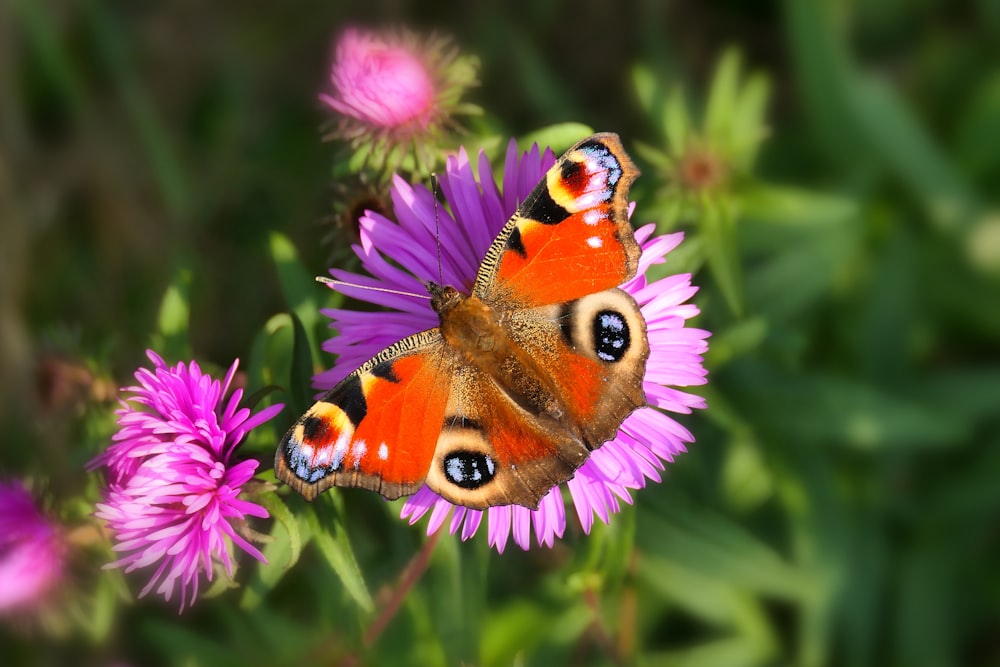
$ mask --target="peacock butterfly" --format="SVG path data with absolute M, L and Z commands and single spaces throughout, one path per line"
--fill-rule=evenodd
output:
M 423 484 L 452 503 L 477 509 L 514 503 L 534 509 L 549 489 L 571 478 L 592 452 L 615 435 L 626 416 L 646 403 L 642 383 L 649 350 L 644 320 L 634 299 L 616 287 L 636 275 L 640 251 L 628 219 L 628 191 L 639 172 L 615 134 L 602 133 L 579 142 L 557 161 L 509 220 L 484 255 L 471 295 L 432 282 L 426 285 L 441 326 L 408 337 L 381 351 L 322 397 L 288 430 L 276 450 L 275 475 L 310 500 L 331 486 L 364 487 L 391 499 L 416 492 Z

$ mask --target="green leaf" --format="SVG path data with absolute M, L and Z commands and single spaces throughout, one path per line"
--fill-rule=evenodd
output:
M 739 97 L 739 78 L 741 66 L 741 57 L 736 49 L 731 48 L 726 50 L 716 66 L 708 97 L 704 126 L 704 133 L 709 143 L 721 146 L 730 146 L 730 132 L 736 116 L 740 111 L 736 104 Z
M 123 581 L 118 577 L 101 577 L 97 581 L 93 591 L 93 597 L 81 596 L 67 605 L 66 609 L 77 623 L 83 628 L 89 638 L 95 641 L 105 640 L 111 630 L 119 606 L 117 603 L 122 596 L 119 587 Z M 131 594 L 126 590 L 124 594 L 124 599 L 128 599 Z
M 741 210 L 745 219 L 785 226 L 833 225 L 857 218 L 859 214 L 859 206 L 855 200 L 845 197 L 803 189 L 794 186 L 769 184 L 754 181 L 740 189 Z
M 279 563 L 283 568 L 288 569 L 292 567 L 298 562 L 304 542 L 300 527 L 300 521 L 290 510 L 282 498 L 277 493 L 262 493 L 253 499 L 267 509 L 276 527 L 280 526 L 287 537 L 287 559 Z
M 802 2 L 798 0 L 784 0 L 785 27 L 789 31 L 788 42 L 796 66 L 796 82 L 811 124 L 810 131 L 812 141 L 842 166 L 863 164 L 871 161 L 872 153 L 867 142 L 863 141 L 858 123 L 850 109 L 847 81 L 849 77 L 847 42 L 841 36 L 843 21 L 836 13 L 835 3 L 828 1 Z
M 494 609 L 481 642 L 482 665 L 510 665 L 523 658 L 526 652 L 532 652 L 542 643 L 564 645 L 577 641 L 581 634 L 593 622 L 593 612 L 581 602 L 555 611 L 541 606 L 527 598 L 521 597 L 503 607 Z M 566 663 L 565 659 L 556 663 Z
M 293 313 L 291 317 L 294 335 L 294 341 L 290 375 L 290 392 L 295 413 L 302 414 L 313 402 L 312 395 L 310 390 L 313 371 L 313 360 L 310 343 L 308 336 L 301 320 Z
M 434 619 L 434 632 L 440 640 L 446 658 L 445 665 L 474 664 L 478 659 L 478 639 L 481 633 L 482 615 L 485 607 L 486 583 L 485 579 L 471 580 L 465 573 L 466 567 L 483 574 L 474 562 L 482 559 L 484 540 L 475 540 L 481 547 L 462 544 L 458 538 L 446 534 L 441 536 L 435 547 L 430 566 L 425 575 L 422 584 L 427 590 L 428 610 Z
M 744 170 L 749 170 L 756 156 L 757 148 L 767 136 L 768 132 L 765 121 L 765 116 L 770 96 L 770 81 L 764 74 L 753 74 L 744 85 L 740 91 L 731 123 L 727 151 L 731 154 L 730 159 L 734 160 Z
M 284 387 L 291 374 L 292 357 L 294 352 L 294 327 L 291 317 L 288 313 L 279 313 L 269 319 L 255 337 L 251 348 L 250 359 L 247 370 L 250 385 L 258 385 L 266 388 L 272 386 Z
M 725 517 L 707 512 L 678 507 L 676 503 L 668 504 L 656 496 L 645 496 L 651 500 L 639 505 L 639 523 L 636 542 L 643 550 L 720 582 L 726 582 L 782 599 L 801 600 L 812 594 L 815 585 L 805 574 L 786 562 L 768 546 Z
M 181 268 L 175 274 L 162 299 L 158 315 L 158 334 L 162 339 L 155 344 L 161 355 L 167 358 L 182 358 L 190 355 L 190 347 L 188 341 L 188 335 L 190 311 L 190 292 L 192 280 L 192 272 L 186 268 Z
M 317 505 L 308 507 L 306 515 L 313 537 L 313 541 L 350 596 L 365 614 L 374 611 L 374 603 L 369 593 L 346 531 L 337 513 Z M 333 491 L 325 497 L 337 494 Z
M 721 476 L 722 494 L 730 506 L 741 512 L 745 512 L 757 507 L 773 495 L 774 484 L 771 472 L 764 459 L 758 442 L 749 429 L 744 429 L 734 434 L 727 446 Z
M 738 317 L 742 316 L 744 308 L 743 299 L 742 273 L 736 244 L 735 225 L 731 203 L 722 197 L 704 196 L 702 200 L 700 224 L 708 265 L 717 284 L 732 313 Z
M 808 235 L 786 239 L 787 247 L 769 257 L 767 262 L 759 262 L 747 272 L 745 280 L 747 299 L 752 312 L 757 312 L 769 318 L 773 327 L 786 321 L 791 321 L 805 309 L 816 304 L 831 291 L 834 282 L 840 271 L 852 262 L 858 253 L 862 238 L 860 225 L 847 225 L 816 230 Z M 741 226 L 741 239 L 751 239 L 751 235 L 763 231 L 759 238 L 745 241 L 744 247 L 762 247 L 766 240 L 781 232 L 781 228 L 775 227 L 763 230 L 758 226 Z
M 632 83 L 640 106 L 647 116 L 654 117 L 658 114 L 663 104 L 663 89 L 650 69 L 644 65 L 638 64 L 632 68 L 631 73 Z
M 303 269 L 294 246 L 288 238 L 278 232 L 272 232 L 270 236 L 271 255 L 275 263 L 282 293 L 290 311 L 299 318 L 309 336 L 310 350 L 313 358 L 318 358 L 318 349 L 312 335 L 320 319 L 318 302 L 327 295 L 328 290 L 316 282 L 315 278 Z
M 955 543 L 945 535 L 936 533 L 903 556 L 899 566 L 900 579 L 899 598 L 896 607 L 899 611 L 894 636 L 896 663 L 907 665 L 943 665 L 958 664 L 954 649 L 956 626 L 954 610 L 963 603 L 956 599 L 956 592 L 961 590 L 956 581 L 956 574 L 962 566 L 958 560 L 963 552 L 955 548 Z
M 858 76 L 852 79 L 852 109 L 856 113 L 868 141 L 878 149 L 880 155 L 908 186 L 913 196 L 924 203 L 926 209 L 940 226 L 948 229 L 970 222 L 974 203 L 971 194 L 948 158 L 933 141 L 911 110 L 887 84 L 873 77 Z
M 705 365 L 714 371 L 722 367 L 733 359 L 743 357 L 759 347 L 766 337 L 768 332 L 768 322 L 762 317 L 753 317 L 735 323 L 719 331 L 713 331 L 709 350 L 705 355 Z
M 760 665 L 768 665 L 773 663 L 773 656 L 771 652 L 762 652 L 761 647 L 754 641 L 739 637 L 712 640 L 701 643 L 692 648 L 676 651 L 653 652 L 641 664 L 650 667 L 754 667 Z
M 80 71 L 81 63 L 74 56 L 73 46 L 62 33 L 60 22 L 53 17 L 54 11 L 50 6 L 30 0 L 17 0 L 8 5 L 12 11 L 14 23 L 17 27 L 22 40 L 28 45 L 31 54 L 40 64 L 40 75 L 57 91 L 63 105 L 76 115 L 84 115 L 90 103 L 84 73 Z
M 271 541 L 264 545 L 263 553 L 268 563 L 258 564 L 244 590 L 240 603 L 242 609 L 254 609 L 263 601 L 267 594 L 285 575 L 298 560 L 303 544 L 302 537 L 298 522 L 281 499 L 275 493 L 267 493 L 256 496 L 254 500 L 267 508 L 273 519 L 276 530 L 272 532 Z
M 683 155 L 693 137 L 694 132 L 686 101 L 680 86 L 673 88 L 667 99 L 662 118 L 662 128 L 670 153 L 675 156 Z
M 673 167 L 673 161 L 668 155 L 657 148 L 642 142 L 634 142 L 633 146 L 636 157 L 649 163 L 656 169 L 665 173 L 670 171 Z
M 134 640 L 142 643 L 146 650 L 153 651 L 164 664 L 177 665 L 191 665 L 219 667 L 240 667 L 247 664 L 248 654 L 253 652 L 241 646 L 234 647 L 220 641 L 215 637 L 205 634 L 200 627 L 182 625 L 165 617 L 147 616 L 134 635 Z
M 825 373 L 785 373 L 761 364 L 743 361 L 729 366 L 730 397 L 746 415 L 760 415 L 755 427 L 796 443 L 801 447 L 821 445 L 844 445 L 862 450 L 889 448 L 909 449 L 926 448 L 954 448 L 971 434 L 965 421 L 926 403 L 887 391 L 857 379 Z

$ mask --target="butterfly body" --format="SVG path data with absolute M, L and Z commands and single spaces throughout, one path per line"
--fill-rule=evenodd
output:
M 580 142 L 558 161 L 504 227 L 485 255 L 471 294 L 428 282 L 428 291 L 441 325 L 404 339 L 379 353 L 331 390 L 292 426 L 277 449 L 275 474 L 310 499 L 331 485 L 367 487 L 390 499 L 413 493 L 424 484 L 451 502 L 473 508 L 514 503 L 533 508 L 552 487 L 570 478 L 593 450 L 614 436 L 625 417 L 646 402 L 642 382 L 648 350 L 644 320 L 635 301 L 617 286 L 635 274 L 639 251 L 627 219 L 627 191 L 637 172 L 615 135 L 603 134 Z

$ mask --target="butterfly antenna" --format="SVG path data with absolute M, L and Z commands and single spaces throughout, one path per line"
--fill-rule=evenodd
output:
M 380 292 L 429 300 L 432 298 L 427 294 L 417 293 L 400 290 L 364 285 L 337 280 L 322 276 L 318 276 L 314 279 L 318 282 L 335 287 L 349 287 L 364 290 Z
M 433 194 L 434 208 L 435 234 L 438 273 L 439 275 L 438 285 L 443 285 L 442 252 L 440 234 L 439 209 L 439 191 L 440 191 L 438 178 L 436 173 L 431 173 L 430 178 L 432 196 Z

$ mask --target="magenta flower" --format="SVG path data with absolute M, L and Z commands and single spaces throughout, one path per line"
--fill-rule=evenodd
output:
M 338 39 L 330 75 L 332 90 L 319 96 L 320 100 L 338 113 L 340 123 L 333 135 L 348 139 L 355 148 L 367 147 L 367 159 L 377 167 L 391 171 L 400 167 L 411 150 L 417 163 L 409 165 L 424 170 L 428 160 L 433 160 L 431 143 L 451 114 L 472 112 L 473 107 L 460 105 L 458 101 L 464 89 L 475 83 L 475 63 L 468 58 L 458 58 L 446 40 L 435 38 L 422 41 L 407 33 L 381 35 L 356 29 L 348 29 Z
M 630 491 L 644 487 L 647 480 L 660 481 L 659 471 L 694 439 L 690 432 L 660 410 L 682 413 L 706 406 L 703 399 L 673 387 L 704 384 L 707 375 L 701 362 L 709 332 L 684 326 L 699 310 L 688 301 L 697 290 L 686 273 L 647 283 L 644 273 L 650 265 L 663 262 L 666 254 L 682 241 L 682 233 L 651 238 L 655 227 L 648 224 L 635 232 L 642 249 L 638 274 L 622 287 L 636 299 L 646 321 L 650 352 L 643 386 L 650 406 L 634 412 L 626 419 L 615 438 L 596 450 L 566 485 L 584 533 L 590 531 L 595 515 L 605 522 L 631 500 Z M 433 194 L 423 186 L 412 186 L 397 177 L 391 191 L 397 223 L 370 211 L 360 220 L 361 244 L 355 249 L 368 275 L 331 270 L 337 280 L 423 295 L 423 280 L 438 280 L 436 226 L 440 229 L 441 270 L 444 283 L 469 292 L 479 265 L 493 238 L 555 160 L 550 150 L 541 155 L 536 146 L 519 158 L 513 141 L 507 151 L 502 192 L 494 182 L 488 159 L 480 152 L 477 182 L 465 150 L 450 158 L 439 183 L 451 210 L 435 206 Z M 338 355 L 336 366 L 313 379 L 317 388 L 328 389 L 383 348 L 404 337 L 438 325 L 438 318 L 426 300 L 350 287 L 336 287 L 354 298 L 366 300 L 394 310 L 377 312 L 336 309 L 324 311 L 339 334 L 323 344 L 324 350 Z M 466 540 L 475 533 L 486 514 L 489 544 L 502 553 L 510 537 L 523 549 L 529 549 L 532 531 L 538 544 L 550 546 L 565 533 L 567 517 L 560 487 L 552 488 L 535 511 L 519 506 L 492 507 L 483 511 L 453 506 L 425 486 L 405 501 L 400 516 L 414 523 L 429 512 L 428 536 L 445 525 Z
M 18 482 L 0 482 L 0 613 L 33 607 L 42 602 L 62 576 L 64 566 L 65 548 L 56 526 L 43 515 L 24 486 Z
M 321 94 L 320 99 L 341 114 L 370 125 L 387 129 L 401 127 L 411 123 L 422 128 L 428 124 L 434 111 L 435 92 L 429 71 L 417 54 L 400 45 L 390 43 L 372 34 L 350 29 L 343 34 L 337 43 L 335 60 L 330 74 L 335 96 Z
M 236 530 L 250 516 L 265 518 L 269 515 L 263 506 L 238 498 L 243 485 L 253 477 L 258 460 L 236 461 L 233 454 L 250 431 L 275 416 L 284 407 L 279 404 L 252 415 L 250 409 L 238 407 L 244 391 L 237 389 L 224 399 L 239 363 L 234 361 L 222 383 L 203 373 L 195 362 L 168 367 L 155 352 L 146 351 L 155 369 L 139 368 L 135 375 L 139 385 L 121 389 L 130 394 L 117 412 L 119 429 L 109 449 L 89 463 L 89 468 L 105 467 L 108 479 L 104 502 L 98 503 L 95 515 L 106 521 L 115 538 L 114 550 L 125 554 L 107 567 L 125 567 L 126 572 L 148 567 L 156 567 L 140 598 L 155 588 L 168 601 L 179 588 L 181 610 L 196 600 L 202 573 L 211 582 L 216 564 L 220 564 L 229 577 L 234 573 L 230 543 L 236 545 L 261 562 L 265 557 Z

